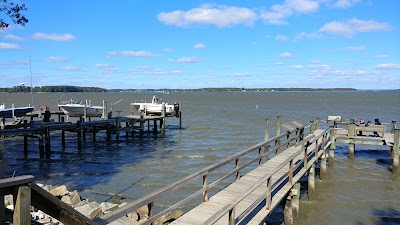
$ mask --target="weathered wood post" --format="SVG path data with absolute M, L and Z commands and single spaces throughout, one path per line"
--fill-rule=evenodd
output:
M 30 205 L 31 207 L 31 191 L 29 187 L 25 186 L 20 186 L 18 189 L 18 193 L 14 205 L 13 224 L 16 225 L 24 225 L 31 224 Z
M 179 115 L 178 113 L 179 119 L 179 129 L 182 129 L 182 104 L 183 103 L 179 102 L 179 110 L 178 111 Z
M 38 130 L 38 136 L 39 152 L 40 158 L 43 158 L 44 156 L 44 135 L 43 126 L 41 125 L 39 125 Z
M 82 134 L 81 125 L 81 121 L 77 121 L 77 129 L 76 127 L 77 131 L 78 146 L 78 150 L 81 150 L 82 148 L 82 137 L 81 132 Z
M 107 142 L 107 143 L 111 142 L 111 127 L 110 123 L 107 123 L 106 128 L 106 134 L 107 138 L 106 136 Z
M 315 130 L 314 129 L 314 121 L 310 121 L 310 125 L 309 130 L 310 128 L 310 134 L 313 134 Z
M 144 128 L 144 118 L 142 110 L 140 113 L 140 138 L 143 138 Z
M 161 113 L 163 125 L 162 126 L 162 134 L 165 134 L 166 122 L 165 115 L 166 117 L 166 110 L 165 103 L 162 103 L 162 109 Z
M 269 120 L 267 117 L 265 120 L 265 128 L 264 132 L 265 134 L 264 139 L 266 142 L 269 138 Z M 264 153 L 267 153 L 269 150 L 269 144 L 266 144 L 264 148 Z M 265 157 L 268 159 L 268 156 Z
M 208 182 L 208 178 L 206 173 L 204 176 L 203 174 L 203 202 L 207 202 L 209 200 L 208 195 L 208 188 L 207 190 Z
M 150 120 L 148 120 L 147 123 L 147 132 L 149 135 L 150 131 Z
M 117 144 L 118 146 L 119 138 L 119 125 L 120 127 L 119 117 L 115 117 L 116 132 L 116 138 Z
M 313 163 L 310 168 L 308 174 L 308 195 L 309 199 L 313 199 L 313 198 L 315 191 L 315 163 Z
M 325 178 L 326 170 L 327 170 L 326 165 L 326 152 L 325 148 L 326 140 L 326 135 L 328 134 L 324 133 L 324 135 L 322 137 L 322 143 L 321 147 L 323 152 L 321 156 L 320 165 L 320 179 L 324 179 Z
M 279 116 L 277 116 L 277 118 L 276 131 L 277 135 L 280 135 L 281 119 L 281 117 Z M 279 147 L 280 143 L 280 141 L 278 138 L 278 143 L 277 143 Z
M 0 117 L 0 129 L 3 130 L 5 129 L 5 118 Z M 5 135 L 1 135 L 2 138 L 5 138 Z
M 355 143 L 355 139 L 354 139 L 356 135 L 355 126 L 355 125 L 354 121 L 351 121 L 348 126 L 348 131 L 349 147 L 349 157 L 350 159 L 354 159 Z
M 293 225 L 295 224 L 293 216 L 292 199 L 292 197 L 290 193 L 287 197 L 284 208 L 284 225 Z
M 45 130 L 45 150 L 46 158 L 50 158 L 51 154 L 51 148 L 50 139 L 51 139 L 50 135 L 50 131 L 49 127 L 46 127 Z
M 296 183 L 293 188 L 292 188 L 290 193 L 292 196 L 291 202 L 292 204 L 292 211 L 293 215 L 294 223 L 297 224 L 297 222 L 299 215 L 299 205 L 300 191 L 300 187 L 301 187 L 300 183 Z
M 157 120 L 154 120 L 153 123 L 153 134 L 157 134 L 158 130 L 157 132 Z
M 336 147 L 335 144 L 335 125 L 334 125 L 330 127 L 330 141 L 331 141 L 329 153 L 328 152 L 329 160 L 329 167 L 333 167 L 334 165 L 334 151 Z
M 320 129 L 320 118 L 316 118 L 316 129 L 314 130 Z
M 236 180 L 237 182 L 240 178 L 240 174 L 239 169 L 240 166 L 239 165 L 239 158 L 236 158 L 235 163 L 236 176 Z
M 393 154 L 393 171 L 395 171 L 397 170 L 399 166 L 400 148 L 400 129 L 395 129 L 394 133 L 394 137 Z
M 129 127 L 129 123 L 127 122 L 125 122 L 126 133 L 125 131 L 125 133 L 127 140 L 129 136 L 129 132 L 127 128 Z
M 28 154 L 28 139 L 27 134 L 24 134 L 24 152 L 25 158 Z M 24 120 L 23 126 L 25 130 L 26 128 L 27 130 L 28 123 L 27 125 L 27 120 Z
M 393 135 L 396 128 L 396 121 L 392 121 L 391 124 L 391 132 Z
M 83 121 L 86 122 L 87 122 L 87 102 L 88 102 L 86 98 L 85 102 L 84 107 Z

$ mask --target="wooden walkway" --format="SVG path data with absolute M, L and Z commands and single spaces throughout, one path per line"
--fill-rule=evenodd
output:
M 280 202 L 285 201 L 285 207 L 284 211 L 285 225 L 291 225 L 295 223 L 299 208 L 300 186 L 298 182 L 304 175 L 308 175 L 308 194 L 312 195 L 315 190 L 315 164 L 320 162 L 320 172 L 321 178 L 326 173 L 327 161 L 329 157 L 329 165 L 333 164 L 335 142 L 349 144 L 349 155 L 354 152 L 354 144 L 388 145 L 391 150 L 393 161 L 393 168 L 398 167 L 400 150 L 400 129 L 394 129 L 388 134 L 383 126 L 355 127 L 353 123 L 348 124 L 347 129 L 338 128 L 334 125 L 326 129 L 319 129 L 319 120 L 310 122 L 310 130 L 309 135 L 305 136 L 305 127 L 296 121 L 281 125 L 278 116 L 277 135 L 272 138 L 268 139 L 268 119 L 266 123 L 266 130 L 265 141 L 204 168 L 160 189 L 153 192 L 121 207 L 92 221 L 82 220 L 79 213 L 67 207 L 65 212 L 69 219 L 60 219 L 66 224 L 119 224 L 126 215 L 147 206 L 148 214 L 148 219 L 137 222 L 131 224 L 153 225 L 157 220 L 165 215 L 190 204 L 197 199 L 202 199 L 202 203 L 192 207 L 180 217 L 170 224 L 177 225 L 198 225 L 219 224 L 224 225 L 243 224 L 258 225 L 263 223 Z M 159 199 L 168 195 L 172 195 L 178 190 L 198 180 L 202 181 L 202 186 L 196 186 L 198 190 L 167 208 L 159 208 L 155 211 Z M 234 168 L 222 174 L 218 171 L 218 177 L 210 183 L 212 172 L 229 164 L 234 162 Z M 225 179 L 233 177 L 237 179 L 209 197 L 209 190 L 217 188 Z M 50 210 L 51 215 L 59 216 L 62 210 L 51 212 L 51 208 L 64 206 L 55 199 L 51 199 L 52 207 L 41 206 L 44 211 Z M 30 190 L 36 191 L 35 186 L 29 183 Z M 281 126 L 286 130 L 281 133 Z M 250 172 L 244 174 L 245 169 Z

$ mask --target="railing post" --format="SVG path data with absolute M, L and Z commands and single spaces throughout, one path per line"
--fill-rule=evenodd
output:
M 320 129 L 320 118 L 316 118 L 316 129 L 314 130 Z
M 208 195 L 208 188 L 207 190 L 208 184 L 208 178 L 206 173 L 203 177 L 203 202 L 207 202 L 209 200 Z
M 335 125 L 330 127 L 330 139 L 331 143 L 329 153 L 329 166 L 332 167 L 334 166 L 334 151 L 336 147 L 335 144 Z
M 310 134 L 313 134 L 314 132 L 314 121 L 310 121 Z
M 325 132 L 322 138 L 322 143 L 321 147 L 323 152 L 322 151 L 320 166 L 321 164 L 320 173 L 320 178 L 323 179 L 324 179 L 326 172 L 326 153 L 325 149 L 326 139 L 327 132 L 326 134 Z
M 292 159 L 289 164 L 289 183 L 292 187 L 293 183 L 293 159 Z
M 263 149 L 259 148 L 258 151 L 259 156 L 259 160 L 258 164 L 261 165 L 262 159 L 262 151 L 261 150 Z
M 16 201 L 14 204 L 13 224 L 16 225 L 24 225 L 31 224 L 30 205 L 31 207 L 31 191 L 29 187 L 25 186 L 21 186 L 18 188 L 18 192 Z M 4 204 L 4 202 L 1 203 Z
M 392 121 L 391 124 L 391 133 L 394 134 L 396 127 L 396 121 Z
M 229 211 L 228 215 L 229 213 L 229 225 L 234 225 L 235 223 L 235 209 L 234 207 Z
M 266 119 L 265 122 L 265 140 L 266 142 L 269 138 L 269 119 Z M 264 148 L 264 153 L 267 153 L 269 149 L 269 147 L 267 143 Z
M 290 131 L 287 131 L 286 139 L 287 145 L 286 143 L 286 148 L 289 148 L 290 144 L 289 139 L 290 141 Z
M 393 154 L 393 171 L 397 170 L 397 169 L 399 166 L 400 148 L 400 129 L 395 129 L 394 133 L 394 137 Z
M 240 179 L 240 174 L 238 168 L 239 170 L 239 159 L 238 157 L 235 161 L 235 165 L 236 175 L 236 181 Z
M 271 210 L 272 194 L 272 180 L 271 178 L 273 177 L 269 177 L 267 180 L 267 184 L 266 199 L 266 210 Z
M 355 124 L 352 120 L 348 126 L 348 130 L 349 146 L 349 158 L 352 159 L 354 158 L 355 145 L 354 142 L 355 141 L 354 137 L 356 136 L 355 129 Z
M 303 159 L 304 163 L 304 167 L 307 171 L 308 165 L 308 150 L 309 142 L 308 142 L 304 144 L 303 143 L 304 151 L 304 157 Z
M 154 216 L 154 202 L 150 202 L 148 205 L 148 217 L 151 218 Z M 151 222 L 150 225 L 154 225 L 154 222 Z
M 280 135 L 281 131 L 280 133 L 281 121 L 281 117 L 279 116 L 277 116 L 277 122 L 276 129 L 277 135 Z M 278 146 L 280 145 L 280 141 L 278 138 L 277 142 Z

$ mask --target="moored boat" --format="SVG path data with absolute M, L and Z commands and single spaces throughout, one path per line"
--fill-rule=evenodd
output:
M 14 103 L 11 108 L 6 108 L 4 102 L 1 106 L 0 104 L 0 118 L 9 118 L 22 117 L 26 116 L 26 114 L 33 111 L 34 109 L 34 107 L 29 105 L 30 106 L 22 107 L 14 107 Z
M 163 106 L 165 106 L 165 115 L 168 116 L 177 116 L 178 114 L 179 108 L 179 104 L 175 103 L 176 104 L 170 104 L 162 102 L 162 99 L 155 95 L 154 95 L 152 99 L 151 103 L 143 102 L 136 103 L 131 103 L 131 105 L 138 113 L 142 112 L 146 115 L 161 115 L 163 110 Z
M 72 99 L 69 101 L 65 101 L 59 102 L 58 107 L 60 107 L 65 114 L 71 117 L 80 117 L 84 116 L 84 111 L 86 106 L 86 116 L 89 117 L 103 117 L 103 106 L 93 106 L 90 101 L 85 104 L 83 101 L 77 100 L 72 100 Z

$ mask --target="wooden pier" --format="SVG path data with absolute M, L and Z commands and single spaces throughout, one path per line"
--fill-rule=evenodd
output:
M 175 210 L 188 206 L 187 212 L 171 223 L 176 225 L 217 224 L 262 224 L 280 202 L 284 201 L 284 219 L 285 225 L 296 224 L 299 210 L 300 185 L 298 181 L 307 174 L 308 182 L 308 194 L 311 199 L 316 190 L 315 185 L 315 169 L 316 163 L 320 163 L 320 178 L 322 179 L 327 171 L 334 163 L 334 152 L 338 143 L 349 144 L 349 156 L 355 153 L 355 144 L 380 145 L 388 146 L 393 160 L 392 167 L 393 174 L 399 169 L 400 139 L 400 130 L 396 128 L 396 121 L 392 122 L 390 132 L 386 132 L 386 125 L 358 126 L 351 122 L 332 121 L 331 126 L 325 129 L 320 128 L 321 119 L 317 119 L 306 126 L 296 121 L 281 125 L 281 118 L 277 117 L 276 136 L 269 138 L 269 120 L 265 120 L 265 141 L 260 143 L 204 168 L 162 188 L 98 218 L 92 221 L 72 222 L 62 218 L 59 221 L 69 224 L 96 224 L 103 225 L 117 222 L 126 215 L 142 207 L 147 207 L 149 219 L 131 224 L 155 224 L 157 219 Z M 188 185 L 194 185 L 196 181 L 202 185 L 195 185 L 197 191 L 166 208 L 159 207 L 159 199 L 172 194 Z M 65 215 L 75 215 L 75 211 L 66 210 Z M 197 200 L 201 203 L 193 204 Z M 221 168 L 225 169 L 222 175 Z M 14 215 L 18 213 L 14 210 Z

